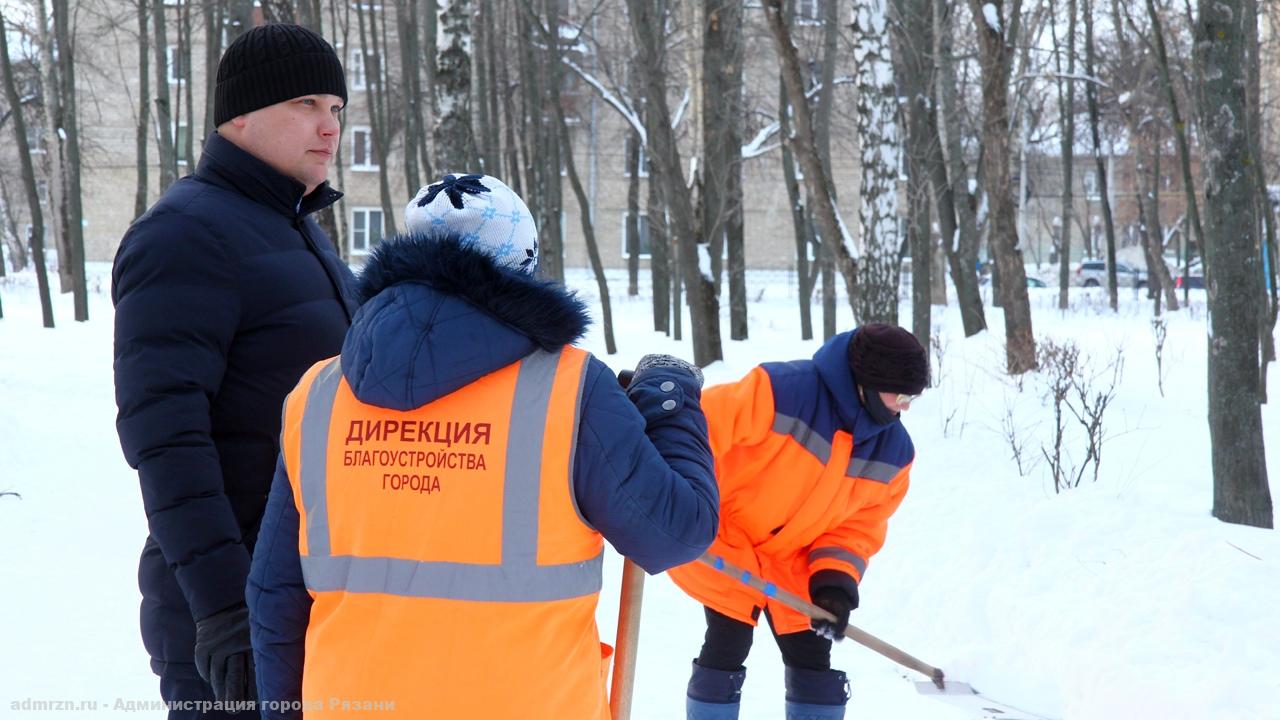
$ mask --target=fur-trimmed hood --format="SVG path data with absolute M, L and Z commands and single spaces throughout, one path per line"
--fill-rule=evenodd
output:
M 389 237 L 376 248 L 357 280 L 360 306 L 342 349 L 343 372 L 356 396 L 363 402 L 400 411 L 419 407 L 517 360 L 538 348 L 552 351 L 579 339 L 590 323 L 586 305 L 562 286 L 496 265 L 487 255 L 463 246 L 457 237 L 418 236 Z

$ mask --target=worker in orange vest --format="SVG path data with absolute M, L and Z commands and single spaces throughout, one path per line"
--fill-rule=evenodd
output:
M 533 219 L 523 201 L 498 179 L 481 175 L 449 176 L 420 190 L 405 212 L 409 234 L 378 244 L 358 280 L 361 303 L 339 357 L 313 365 L 285 403 L 281 457 L 251 568 L 247 595 L 263 718 L 341 715 L 418 718 L 495 718 L 603 720 L 608 717 L 602 649 L 595 622 L 605 539 L 652 574 L 698 557 L 712 543 L 717 525 L 718 498 L 700 398 L 699 369 L 671 356 L 644 356 L 625 394 L 605 364 L 571 345 L 585 332 L 589 317 L 582 302 L 555 282 L 534 279 L 539 250 Z
M 703 394 L 721 499 L 721 525 L 710 553 L 813 602 L 836 617 L 835 623 L 810 619 L 706 564 L 694 562 L 669 571 L 674 582 L 705 606 L 707 632 L 687 688 L 688 720 L 732 720 L 738 717 L 739 701 L 755 624 L 762 611 L 768 618 L 785 666 L 787 720 L 825 720 L 843 718 L 848 695 L 846 675 L 830 666 L 831 641 L 841 639 L 852 610 L 859 606 L 858 590 L 869 561 L 884 543 L 887 523 L 906 493 L 915 449 L 899 416 L 929 383 L 928 356 L 910 332 L 892 325 L 870 324 L 832 338 L 810 360 L 761 364 L 737 382 L 710 388 Z

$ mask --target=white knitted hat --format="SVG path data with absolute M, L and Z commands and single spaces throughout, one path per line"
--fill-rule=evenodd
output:
M 458 237 L 464 246 L 471 247 L 492 257 L 500 265 L 532 274 L 536 271 L 538 260 L 537 230 L 529 209 L 520 197 L 500 180 L 487 175 L 475 174 L 462 175 L 448 174 L 438 181 L 423 187 L 405 208 L 405 223 L 410 233 L 434 237 L 449 235 Z

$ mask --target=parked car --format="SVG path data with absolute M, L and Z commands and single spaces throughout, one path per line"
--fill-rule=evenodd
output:
M 1180 290 L 1185 288 L 1194 289 L 1203 289 L 1205 285 L 1203 266 L 1199 259 L 1190 263 L 1186 271 L 1179 267 L 1175 280 L 1175 287 Z
M 1027 288 L 1043 288 L 1047 287 L 1046 282 L 1034 276 L 1027 276 Z
M 1105 261 L 1097 260 L 1088 260 L 1081 263 L 1077 268 L 1075 276 L 1075 285 L 1083 287 L 1102 287 L 1107 285 L 1107 269 Z M 1147 272 L 1124 263 L 1116 262 L 1117 285 L 1121 287 L 1145 288 L 1148 284 Z

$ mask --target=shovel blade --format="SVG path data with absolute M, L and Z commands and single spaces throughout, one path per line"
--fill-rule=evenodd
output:
M 969 711 L 976 717 L 998 720 L 1049 720 L 1043 716 L 1030 713 L 994 700 L 983 695 L 967 683 L 947 680 L 944 689 L 938 688 L 934 683 L 927 681 L 915 681 L 915 686 L 920 694 L 934 697 L 946 703 Z

